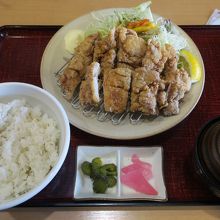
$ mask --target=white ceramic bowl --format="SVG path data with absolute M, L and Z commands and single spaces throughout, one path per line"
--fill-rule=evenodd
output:
M 34 196 L 47 186 L 50 182 L 55 176 L 58 172 L 62 165 L 66 157 L 68 151 L 70 140 L 70 128 L 68 119 L 66 113 L 64 109 L 60 103 L 56 98 L 46 91 L 36 86 L 29 84 L 13 82 L 7 83 L 0 83 L 0 102 L 6 102 L 11 101 L 16 98 L 25 98 L 29 104 L 33 106 L 37 105 L 41 108 L 43 112 L 45 112 L 56 121 L 61 132 L 61 135 L 59 145 L 59 155 L 57 163 L 55 165 L 44 179 L 30 191 L 10 201 L 4 203 L 0 203 L 0 210 L 10 208 L 18 205 L 26 201 Z

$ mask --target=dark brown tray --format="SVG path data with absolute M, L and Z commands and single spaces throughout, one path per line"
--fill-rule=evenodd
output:
M 191 37 L 198 47 L 203 57 L 206 71 L 206 79 L 204 92 L 198 104 L 191 114 L 183 121 L 172 129 L 155 136 L 148 138 L 127 141 L 125 140 L 121 141 L 102 138 L 86 133 L 71 125 L 71 142 L 69 152 L 64 164 L 58 174 L 46 188 L 22 206 L 101 206 L 105 205 L 110 206 L 135 206 L 179 204 L 183 205 L 196 204 L 220 204 L 220 199 L 213 196 L 205 186 L 194 176 L 192 158 L 197 135 L 204 123 L 213 118 L 220 115 L 220 34 L 220 27 L 214 26 L 181 26 Z M 164 171 L 165 179 L 168 195 L 168 202 L 162 203 L 139 201 L 122 202 L 108 201 L 89 201 L 81 202 L 73 200 L 75 150 L 77 145 L 124 145 L 133 146 L 162 145 L 164 149 Z M 40 76 L 40 67 L 41 57 L 48 42 L 53 35 L 61 26 L 5 26 L 0 28 L 0 82 L 16 81 L 30 83 L 41 87 Z

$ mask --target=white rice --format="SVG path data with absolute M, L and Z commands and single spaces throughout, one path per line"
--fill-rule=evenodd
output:
M 32 107 L 24 100 L 15 100 L 6 104 L 0 103 L 0 203 L 10 200 L 23 194 L 34 188 L 37 184 L 41 182 L 55 164 L 58 158 L 59 148 L 58 144 L 60 136 L 60 132 L 55 121 L 45 113 L 43 113 L 39 107 Z

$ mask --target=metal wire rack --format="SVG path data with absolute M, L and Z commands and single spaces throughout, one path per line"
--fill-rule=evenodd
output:
M 113 125 L 118 125 L 124 121 L 126 117 L 128 117 L 131 124 L 135 125 L 136 124 L 140 123 L 145 117 L 142 113 L 138 112 L 133 113 L 129 111 L 128 107 L 125 112 L 121 113 L 116 113 L 106 112 L 104 109 L 104 96 L 102 92 L 101 91 L 100 98 L 100 102 L 98 106 L 82 106 L 80 105 L 79 96 L 79 89 L 77 89 L 77 90 L 74 94 L 70 102 L 71 104 L 74 109 L 81 109 L 84 116 L 87 117 L 91 117 L 95 115 L 97 120 L 101 122 L 103 122 L 107 120 L 111 121 Z M 64 70 L 70 61 L 72 59 L 69 59 L 58 71 L 54 73 L 55 76 L 57 80 L 57 86 L 59 86 L 62 94 L 64 98 L 66 96 L 65 92 L 62 90 L 61 85 L 59 81 L 59 76 L 63 74 Z

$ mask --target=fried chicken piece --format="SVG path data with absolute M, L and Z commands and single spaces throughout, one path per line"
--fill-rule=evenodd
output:
M 190 91 L 192 83 L 191 84 L 191 79 L 189 73 L 183 68 L 179 69 L 178 68 L 178 72 L 182 81 L 183 82 L 185 91 L 188 92 Z
M 180 109 L 179 106 L 179 101 L 174 99 L 175 100 L 170 101 L 167 105 L 167 107 L 163 108 L 163 114 L 166 116 L 176 115 L 179 114 Z
M 80 84 L 81 80 L 80 74 L 76 71 L 69 68 L 65 69 L 63 74 L 60 76 L 59 81 L 64 94 L 65 94 L 64 98 L 70 101 L 75 91 L 79 84 Z
M 91 64 L 92 60 L 93 53 L 94 49 L 94 45 L 97 38 L 98 38 L 98 34 L 94 34 L 85 38 L 85 40 L 81 42 L 77 48 L 75 49 L 75 53 L 68 67 L 69 68 L 77 71 L 83 76 L 86 70 L 86 67 Z
M 168 101 L 171 101 L 175 99 L 176 100 L 180 100 L 184 97 L 185 91 L 184 87 L 182 85 L 175 82 L 173 82 L 169 84 L 167 92 Z
M 108 85 L 114 87 L 121 88 L 127 91 L 130 89 L 131 75 L 131 70 L 126 68 L 117 68 L 112 70 L 108 72 L 110 73 L 104 78 L 104 85 Z
M 117 68 L 127 68 L 131 70 L 134 70 L 134 68 L 128 64 L 119 62 L 117 64 Z
M 135 70 L 132 75 L 132 91 L 136 93 L 138 93 L 143 90 L 145 90 L 146 87 L 154 82 L 159 82 L 160 80 L 160 75 L 157 71 L 151 70 L 147 71 L 145 68 L 141 67 L 136 69 Z
M 191 80 L 189 75 L 186 70 L 185 71 L 182 67 L 181 69 L 177 69 L 173 71 L 166 71 L 165 74 L 165 81 L 168 83 L 175 83 L 173 82 L 177 83 L 181 88 L 182 86 L 184 91 L 185 89 L 185 93 L 186 92 L 190 91 L 191 87 Z
M 75 53 L 72 59 L 64 71 L 64 73 L 59 77 L 58 81 L 60 82 L 61 88 L 63 91 L 67 100 L 71 100 L 72 97 L 77 87 L 80 83 L 82 79 L 84 76 L 86 68 L 92 61 L 92 56 L 94 48 L 94 43 L 98 36 L 98 34 L 88 36 L 84 41 L 83 40 L 75 50 Z
M 167 82 L 163 79 L 162 78 L 159 82 L 159 90 L 162 91 L 166 89 Z
M 83 77 L 85 72 L 86 66 L 90 64 L 92 60 L 90 59 L 89 61 L 89 57 L 85 57 L 85 58 L 80 55 L 77 55 L 72 58 L 72 59 L 65 70 L 64 70 L 63 74 L 60 75 L 58 81 L 60 82 L 61 88 L 63 91 L 65 95 L 64 98 L 70 101 L 77 87 L 80 83 Z
M 143 57 L 144 57 L 146 50 L 146 44 L 145 40 L 137 36 L 137 34 L 130 30 L 125 28 L 121 28 L 120 30 L 119 28 L 118 41 L 119 49 L 117 54 L 118 62 L 126 63 L 134 67 L 140 66 Z
M 122 46 L 124 50 L 129 56 L 134 57 L 143 57 L 145 55 L 146 49 L 146 42 L 142 38 L 132 35 L 128 35 Z
M 162 111 L 165 116 L 169 116 L 173 115 L 178 114 L 180 110 L 179 107 L 179 100 L 181 100 L 184 96 L 185 92 L 181 86 L 181 85 L 175 82 L 171 82 L 173 83 L 170 83 L 166 92 L 164 91 L 159 93 L 157 97 L 158 104 L 160 109 L 162 109 Z
M 159 42 L 157 42 L 151 39 L 149 39 L 147 43 L 147 46 L 146 53 L 142 61 L 142 65 L 148 70 L 154 70 L 159 72 L 160 73 L 163 71 L 164 67 L 165 64 L 168 58 L 167 52 L 166 50 L 161 48 Z
M 124 42 L 125 42 L 127 37 L 130 36 L 136 36 L 136 37 L 138 36 L 136 32 L 130 29 L 128 29 L 124 27 L 118 27 L 116 30 L 116 35 L 118 43 L 118 47 L 121 47 Z
M 101 60 L 101 65 L 102 75 L 103 75 L 111 69 L 113 69 L 115 66 L 116 53 L 114 49 L 110 49 L 109 51 L 105 53 Z
M 104 105 L 105 111 L 109 112 L 120 113 L 124 112 L 126 110 L 128 99 L 128 93 L 130 88 L 131 76 L 131 70 L 126 68 L 117 68 L 111 70 L 104 75 L 104 87 L 103 85 L 104 93 Z
M 169 116 L 174 114 L 178 114 L 180 110 L 179 107 L 179 101 L 184 98 L 185 93 L 191 90 L 191 82 L 189 74 L 183 68 L 179 69 L 175 69 L 177 68 L 173 66 L 173 67 L 167 70 L 167 68 L 165 74 L 165 79 L 166 81 L 169 85 L 167 91 L 167 107 L 163 109 L 163 111 L 164 115 Z
M 93 61 L 98 61 L 103 57 L 105 53 L 112 49 L 116 48 L 115 29 L 114 27 L 107 36 L 102 39 L 100 39 L 95 42 L 95 45 L 93 57 Z
M 167 60 L 165 66 L 165 71 L 168 71 L 166 72 L 172 71 L 172 72 L 176 70 L 177 70 L 178 57 L 174 48 L 169 44 L 165 44 L 165 51 L 167 58 Z
M 76 71 L 80 74 L 83 79 L 84 76 L 86 71 L 86 67 L 91 64 L 92 60 L 92 56 L 83 56 L 79 54 L 76 54 L 71 60 L 67 68 L 72 69 Z
M 122 63 L 126 63 L 134 68 L 138 67 L 138 65 L 139 67 L 141 63 L 141 59 L 140 57 L 130 56 L 121 48 L 118 51 L 117 58 L 118 56 L 118 61 Z
M 157 103 L 157 98 L 156 96 L 158 91 L 160 78 L 160 74 L 156 71 L 152 70 L 146 70 L 145 68 L 141 67 L 142 68 L 137 68 L 133 74 L 132 75 L 131 99 L 131 104 L 130 109 L 132 112 L 139 111 L 145 114 L 146 115 L 156 115 L 158 114 Z
M 167 98 L 167 93 L 164 91 L 158 91 L 157 96 L 157 102 L 160 109 L 161 109 L 167 106 L 168 105 Z
M 156 115 L 158 114 L 157 103 L 156 95 L 157 91 L 157 87 L 155 84 L 156 87 L 152 86 L 151 87 L 147 86 L 146 85 L 145 90 L 140 91 L 140 93 L 136 93 L 132 92 L 131 95 L 131 104 L 130 108 L 131 112 L 141 111 L 144 115 Z
M 128 96 L 128 91 L 126 91 L 120 88 L 109 86 L 108 87 L 104 89 L 104 107 L 106 112 L 121 113 L 125 111 L 127 106 Z
M 100 64 L 96 62 L 94 62 L 89 66 L 88 66 L 85 78 L 86 79 L 82 81 L 80 88 L 79 98 L 81 106 L 89 105 L 96 106 L 99 104 L 100 100 L 99 96 L 99 92 L 98 77 L 100 73 Z
M 96 34 L 93 34 L 88 36 L 77 46 L 75 50 L 75 54 L 79 54 L 83 56 L 89 56 L 93 54 L 94 50 L 95 43 L 99 36 L 97 32 Z

